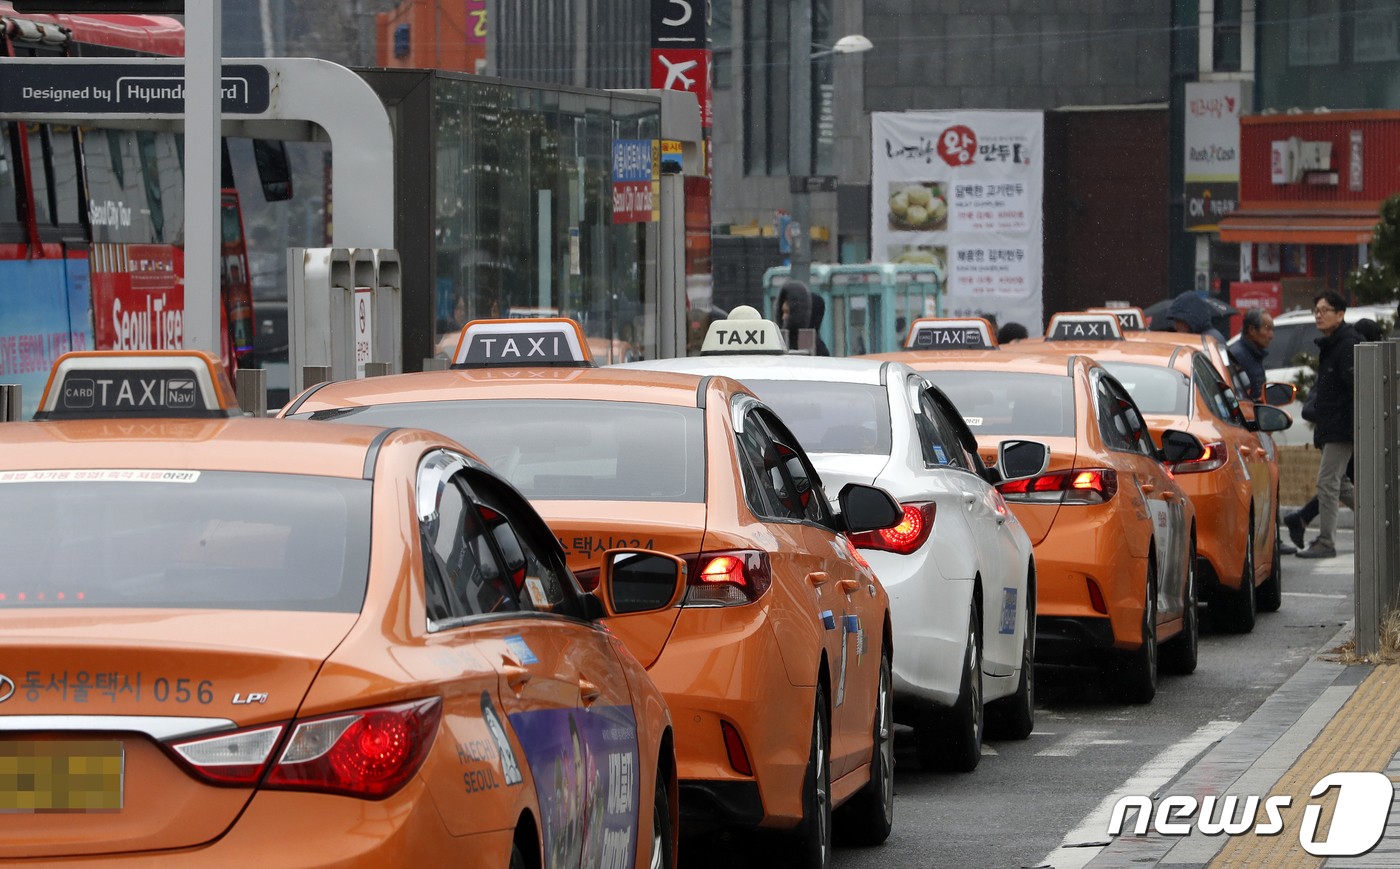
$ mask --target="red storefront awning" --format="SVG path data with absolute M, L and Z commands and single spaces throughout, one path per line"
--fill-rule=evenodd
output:
M 1243 242 L 1293 244 L 1351 245 L 1369 243 L 1379 220 L 1378 213 L 1329 213 L 1286 211 L 1259 211 L 1246 209 L 1233 212 L 1223 217 L 1219 222 L 1220 241 L 1236 243 Z

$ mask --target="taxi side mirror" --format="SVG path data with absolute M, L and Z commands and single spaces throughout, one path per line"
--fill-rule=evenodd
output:
M 838 498 L 841 510 L 840 518 L 846 532 L 855 533 L 880 530 L 897 526 L 903 519 L 904 513 L 898 502 L 884 489 L 864 484 L 848 483 L 842 489 Z
M 1050 455 L 1050 448 L 1042 442 L 1024 440 L 1008 440 L 1000 443 L 998 449 L 998 468 L 1003 481 L 1040 476 L 1048 466 Z
M 605 551 L 599 584 L 594 594 L 602 603 L 606 617 L 653 612 L 668 609 L 678 604 L 686 589 L 687 566 L 683 559 L 667 553 L 638 549 L 617 549 Z
M 1293 420 L 1284 410 L 1268 405 L 1255 405 L 1255 418 L 1248 426 L 1249 430 L 1263 432 L 1272 432 L 1285 430 L 1291 426 Z
M 1296 398 L 1297 388 L 1295 384 L 1284 382 L 1269 382 L 1264 384 L 1262 396 L 1264 404 L 1279 407 L 1285 406 L 1293 402 Z
M 1169 464 L 1194 461 L 1205 455 L 1205 447 L 1198 438 L 1187 432 L 1171 429 L 1165 429 L 1161 435 L 1163 462 Z

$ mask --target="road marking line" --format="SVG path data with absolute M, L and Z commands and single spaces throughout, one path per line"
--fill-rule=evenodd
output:
M 1352 595 L 1344 594 L 1321 593 L 1291 592 L 1286 591 L 1282 594 L 1287 596 L 1326 599 L 1350 599 Z
M 1141 767 L 1113 793 L 1105 797 L 1062 842 L 1059 848 L 1047 855 L 1039 864 L 1053 865 L 1056 869 L 1082 869 L 1108 845 L 1107 831 L 1113 808 L 1121 797 L 1132 795 L 1150 796 L 1176 776 L 1184 766 L 1204 750 L 1236 729 L 1240 722 L 1217 720 L 1203 725 L 1190 736 L 1165 749 Z
M 1084 730 L 1072 734 L 1049 748 L 1043 749 L 1037 752 L 1035 756 L 1050 757 L 1075 757 L 1090 745 L 1099 744 L 1098 741 L 1111 735 L 1112 731 L 1096 730 Z

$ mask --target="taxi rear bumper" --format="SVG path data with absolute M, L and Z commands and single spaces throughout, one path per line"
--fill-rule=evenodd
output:
M 1177 479 L 1197 512 L 1197 561 L 1204 561 L 1209 570 L 1199 571 L 1200 593 L 1203 598 L 1222 588 L 1238 590 L 1244 571 L 1246 542 L 1248 538 L 1249 489 L 1240 487 L 1219 471 L 1193 474 L 1178 474 Z
M 751 780 L 731 781 L 699 780 L 683 780 L 679 783 L 680 813 L 683 829 L 691 830 L 695 827 L 756 827 L 763 821 L 765 814 L 761 793 L 756 782 Z

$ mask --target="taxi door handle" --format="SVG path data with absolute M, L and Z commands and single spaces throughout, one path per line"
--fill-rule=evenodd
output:
M 978 499 L 977 495 L 973 493 L 963 492 L 963 499 L 966 504 L 971 505 L 975 504 Z
M 828 576 L 827 572 L 817 572 L 808 573 L 807 578 L 810 584 L 815 587 L 819 587 L 823 585 L 827 582 Z
M 601 695 L 601 689 L 596 685 L 584 678 L 580 676 L 578 683 L 581 699 L 584 705 L 590 705 L 598 699 Z
M 502 655 L 503 664 L 502 670 L 507 682 L 518 695 L 531 678 L 531 673 L 508 655 Z
M 1175 491 L 1167 490 L 1162 493 L 1163 500 L 1169 501 L 1174 500 L 1176 496 Z
M 843 579 L 838 582 L 839 589 L 846 594 L 851 594 L 858 590 L 861 586 L 861 581 L 854 579 Z
M 1151 483 L 1143 483 L 1139 486 L 1142 492 L 1148 494 L 1155 492 L 1155 485 Z

